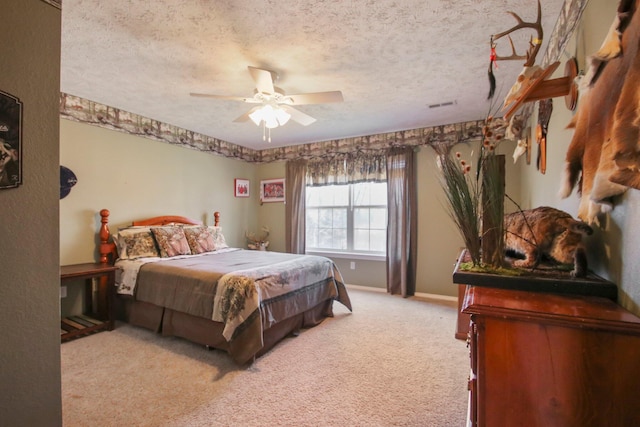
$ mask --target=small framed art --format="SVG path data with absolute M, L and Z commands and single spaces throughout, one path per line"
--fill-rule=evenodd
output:
M 260 183 L 260 202 L 285 202 L 285 179 L 283 178 L 278 179 L 262 180 Z
M 247 179 L 235 179 L 234 182 L 234 193 L 235 197 L 249 197 L 250 195 L 250 181 Z

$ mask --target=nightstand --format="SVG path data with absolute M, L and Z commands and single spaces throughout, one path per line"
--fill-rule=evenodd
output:
M 80 315 L 68 316 L 61 320 L 61 341 L 66 341 L 78 337 L 105 330 L 113 330 L 114 325 L 113 302 L 115 295 L 115 272 L 118 268 L 112 265 L 97 263 L 84 263 L 71 265 L 61 266 L 60 271 L 61 285 L 84 279 L 85 313 Z M 93 279 L 98 278 L 97 288 L 94 295 Z

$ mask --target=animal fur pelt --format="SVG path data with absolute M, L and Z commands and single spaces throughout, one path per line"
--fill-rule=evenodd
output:
M 640 0 L 622 0 L 619 5 L 617 16 L 601 48 L 592 58 L 592 66 L 581 85 L 588 88 L 582 99 L 578 110 L 568 127 L 576 128 L 566 156 L 564 177 L 560 195 L 568 198 L 576 184 L 581 195 L 578 217 L 589 223 L 597 222 L 598 214 L 612 210 L 612 198 L 624 192 L 629 187 L 640 189 L 640 57 L 638 49 L 640 38 L 640 13 L 634 13 Z

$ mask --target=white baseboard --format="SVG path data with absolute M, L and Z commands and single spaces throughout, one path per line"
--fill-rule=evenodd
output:
M 417 292 L 413 295 L 417 297 L 424 298 L 435 299 L 440 300 L 457 302 L 457 297 L 451 296 L 428 293 Z M 384 288 L 363 286 L 361 285 L 346 284 L 345 287 L 359 290 L 377 292 L 382 293 L 386 293 L 386 289 Z
M 346 287 L 349 288 L 366 291 L 378 292 L 382 293 L 386 293 L 386 289 L 385 288 L 373 287 L 358 285 L 349 284 L 345 284 Z
M 437 294 L 417 292 L 413 295 L 417 297 L 426 298 L 440 300 L 452 302 L 456 302 L 458 301 L 457 297 Z

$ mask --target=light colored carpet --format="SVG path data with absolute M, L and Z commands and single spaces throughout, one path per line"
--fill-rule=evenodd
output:
M 62 374 L 63 418 L 65 426 L 426 426 L 463 426 L 466 414 L 469 356 L 465 343 L 454 339 L 456 319 L 456 303 L 415 298 L 407 299 L 382 293 L 349 288 L 355 312 L 350 313 L 339 303 L 335 304 L 335 316 L 293 338 L 287 338 L 248 367 L 238 368 L 225 353 L 206 349 L 181 339 L 163 337 L 143 329 L 120 323 L 113 332 L 104 332 L 62 344 Z

